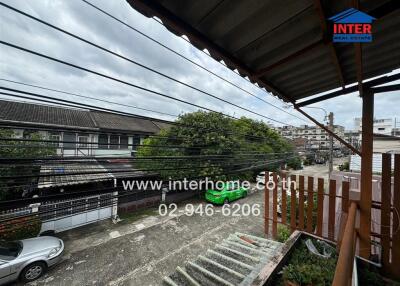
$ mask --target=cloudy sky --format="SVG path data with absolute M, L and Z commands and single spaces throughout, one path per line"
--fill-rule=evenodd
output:
M 177 56 L 91 7 L 80 0 L 5 0 L 3 2 L 39 18 L 143 64 L 217 96 L 267 116 L 292 125 L 306 124 L 306 122 L 279 110 L 247 94 Z M 82 71 L 4 46 L 0 44 L 0 78 L 64 91 L 98 99 L 129 105 L 130 107 L 23 86 L 11 82 L 0 81 L 2 86 L 19 89 L 137 114 L 172 120 L 173 116 L 135 109 L 135 106 L 174 115 L 196 110 L 197 108 Z M 0 6 L 0 32 L 2 40 L 54 57 L 92 69 L 153 90 L 228 114 L 236 116 L 246 116 L 256 119 L 268 121 L 263 118 L 214 99 L 111 55 Z M 147 18 L 134 10 L 123 0 L 88 0 L 111 14 L 210 70 L 269 102 L 281 108 L 285 105 L 282 101 L 261 90 L 192 46 L 183 39 L 174 35 L 153 19 Z M 335 123 L 352 129 L 354 117 L 361 116 L 361 101 L 356 94 L 349 94 L 314 105 L 335 113 Z M 400 92 L 392 92 L 376 96 L 375 117 L 380 118 L 396 118 L 400 121 Z M 322 120 L 325 112 L 317 109 L 308 109 L 309 113 Z M 286 109 L 291 113 L 301 117 L 295 110 Z

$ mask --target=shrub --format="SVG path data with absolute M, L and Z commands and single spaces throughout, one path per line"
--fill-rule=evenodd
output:
M 324 285 L 324 279 L 322 275 L 320 267 L 317 265 L 303 264 L 297 265 L 291 264 L 283 268 L 283 280 L 288 281 L 295 283 L 299 285 Z
M 38 236 L 41 228 L 41 222 L 38 216 L 31 216 L 29 217 L 17 218 L 9 221 L 1 225 L 0 226 L 0 239 L 9 241 L 25 239 Z
M 278 224 L 277 231 L 277 240 L 280 242 L 285 242 L 290 236 L 290 230 L 286 225 Z

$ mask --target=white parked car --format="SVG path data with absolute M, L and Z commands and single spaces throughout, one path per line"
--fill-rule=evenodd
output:
M 58 263 L 61 259 L 64 248 L 64 244 L 62 240 L 54 237 L 44 236 L 17 241 L 10 242 L 0 241 L 0 285 L 2 285 L 19 279 L 25 282 L 30 282 L 42 276 L 48 268 Z

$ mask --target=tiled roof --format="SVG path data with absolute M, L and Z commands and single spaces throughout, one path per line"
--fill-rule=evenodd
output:
M 112 130 L 133 132 L 156 133 L 167 124 L 161 123 L 156 124 L 153 121 L 134 117 L 80 109 L 64 108 L 48 105 L 41 105 L 29 103 L 19 102 L 0 100 L 0 121 L 13 123 L 41 125 L 61 127 L 89 128 L 99 130 Z
M 90 113 L 98 128 L 103 129 L 119 130 L 130 131 L 135 131 L 144 132 L 155 133 L 159 131 L 159 129 L 152 121 L 143 119 L 126 116 L 106 113 L 100 112 L 90 112 Z
M 63 108 L 47 105 L 41 105 L 19 102 L 8 101 L 0 100 L 0 120 L 14 121 L 21 123 L 35 123 L 49 125 L 74 127 L 95 128 L 95 124 L 90 116 L 89 112 L 84 110 Z

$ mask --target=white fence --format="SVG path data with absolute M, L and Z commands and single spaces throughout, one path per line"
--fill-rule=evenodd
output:
M 350 171 L 356 172 L 360 172 L 361 170 L 361 157 L 358 155 L 351 155 L 350 160 Z M 381 173 L 382 171 L 382 154 L 380 153 L 375 153 L 377 154 L 373 154 L 373 173 Z M 394 154 L 392 154 L 392 161 L 391 159 L 392 165 L 392 170 L 394 170 Z

